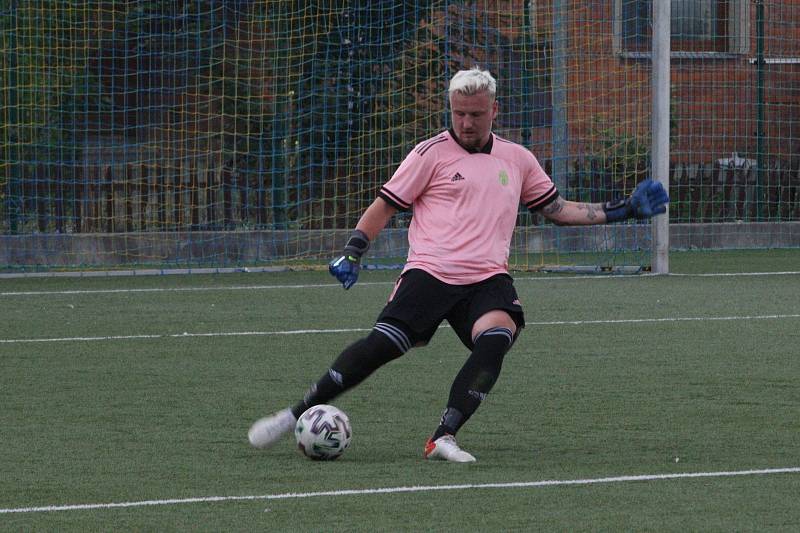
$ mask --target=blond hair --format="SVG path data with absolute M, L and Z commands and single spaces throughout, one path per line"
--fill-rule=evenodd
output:
M 456 73 L 451 80 L 449 85 L 448 94 L 452 95 L 455 92 L 468 96 L 484 92 L 487 92 L 493 99 L 496 95 L 496 80 L 487 70 L 481 70 L 479 66 L 475 66 L 468 70 L 461 70 Z

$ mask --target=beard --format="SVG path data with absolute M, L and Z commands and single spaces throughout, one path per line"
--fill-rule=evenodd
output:
M 456 132 L 457 137 L 460 144 L 465 147 L 471 149 L 480 150 L 486 142 L 476 131 L 473 130 L 469 132 Z

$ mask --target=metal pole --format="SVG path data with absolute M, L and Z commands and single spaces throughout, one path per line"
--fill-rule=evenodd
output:
M 17 74 L 18 70 L 17 56 L 19 52 L 16 35 L 21 32 L 19 27 L 21 23 L 15 1 L 11 1 L 11 20 L 9 26 L 13 29 L 5 34 L 8 40 L 0 43 L 9 52 L 7 56 L 9 62 L 6 86 L 1 88 L 3 97 L 7 97 L 7 113 L 4 143 L 8 148 L 2 156 L 8 161 L 6 168 L 6 188 L 4 197 L 8 231 L 12 234 L 17 234 L 19 227 L 19 220 L 22 209 L 22 166 L 20 130 L 18 111 L 21 107 L 19 98 Z
M 552 40 L 552 127 L 551 131 L 553 152 L 552 159 L 552 178 L 557 188 L 563 193 L 567 192 L 568 135 L 567 126 L 567 96 L 566 92 L 567 82 L 566 76 L 567 68 L 567 41 L 568 37 L 566 0 L 554 0 L 552 20 L 553 35 Z
M 523 20 L 522 25 L 524 40 L 525 53 L 523 57 L 523 91 L 527 98 L 531 98 L 531 94 L 533 85 L 533 72 L 534 68 L 533 63 L 533 24 L 531 6 L 531 1 L 526 1 L 523 6 Z M 535 106 L 531 104 L 531 110 L 523 115 L 522 126 L 521 139 L 523 146 L 530 148 L 531 144 L 533 116 Z
M 764 0 L 756 0 L 756 41 L 757 73 L 757 139 L 756 200 L 756 213 L 757 221 L 763 221 L 763 208 L 765 201 L 763 183 L 765 164 L 765 151 L 764 147 L 765 137 L 765 83 L 764 18 Z
M 286 179 L 288 174 L 288 153 L 291 140 L 289 136 L 289 113 L 290 101 L 292 97 L 289 78 L 290 74 L 290 55 L 285 48 L 276 45 L 274 57 L 277 75 L 274 80 L 275 86 L 275 94 L 273 99 L 272 138 L 271 152 L 273 157 L 272 161 L 271 176 L 272 184 L 271 191 L 272 195 L 271 204 L 273 216 L 273 228 L 279 230 L 287 229 L 287 217 Z M 286 44 L 291 36 L 290 19 L 287 12 L 277 13 L 275 40 L 283 39 L 282 44 Z
M 670 87 L 670 0 L 660 0 L 653 3 L 652 48 L 652 78 L 651 82 L 652 102 L 651 125 L 652 130 L 651 165 L 651 177 L 661 183 L 669 192 L 669 113 Z M 652 272 L 659 274 L 669 273 L 669 218 L 667 213 L 654 218 L 652 224 Z

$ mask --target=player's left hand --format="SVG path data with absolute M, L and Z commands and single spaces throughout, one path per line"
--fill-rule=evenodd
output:
M 338 281 L 342 283 L 344 289 L 346 290 L 353 286 L 357 281 L 360 269 L 360 258 L 347 254 L 339 257 L 333 260 L 329 263 L 329 271 Z
M 661 183 L 650 179 L 646 179 L 639 183 L 629 199 L 631 214 L 634 218 L 641 219 L 649 218 L 666 212 L 666 205 L 669 201 L 669 196 Z

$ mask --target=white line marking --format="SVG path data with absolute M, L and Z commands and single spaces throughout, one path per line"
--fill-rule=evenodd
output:
M 0 296 L 21 296 L 44 295 L 73 295 L 106 294 L 148 293 L 171 292 L 188 292 L 221 291 L 262 290 L 287 289 L 328 288 L 340 287 L 340 285 L 331 283 L 324 284 L 269 285 L 237 286 L 202 287 L 156 288 L 103 289 L 85 290 L 37 291 L 0 292 Z M 359 285 L 389 284 L 394 282 L 367 282 Z
M 0 292 L 0 296 L 8 297 L 15 296 L 68 295 L 146 293 L 174 292 L 230 291 L 325 288 L 342 288 L 339 283 L 318 283 L 316 284 L 264 285 L 201 287 L 146 288 L 112 289 L 100 289 L 45 291 L 14 291 Z M 583 280 L 631 280 L 656 277 L 724 277 L 747 276 L 800 275 L 800 271 L 785 271 L 781 272 L 718 273 L 692 274 L 657 274 L 619 275 L 606 274 L 600 275 L 561 275 L 526 277 L 522 276 L 516 277 L 514 281 L 536 281 L 549 282 Z M 395 280 L 381 282 L 358 282 L 357 286 L 373 286 L 394 285 Z
M 335 329 L 313 329 L 262 331 L 225 332 L 188 332 L 173 334 L 142 334 L 107 336 L 68 337 L 58 338 L 38 338 L 0 339 L 0 344 L 41 343 L 50 342 L 97 341 L 132 340 L 172 338 L 259 336 L 299 335 L 304 334 L 329 334 L 363 332 L 369 331 L 373 328 L 337 328 Z M 693 322 L 712 321 L 763 320 L 788 319 L 800 318 L 800 314 L 775 314 L 768 315 L 733 316 L 715 317 L 681 317 L 599 320 L 554 321 L 538 322 L 527 322 L 526 326 L 591 325 L 644 323 Z M 448 324 L 439 327 L 449 328 Z
M 760 276 L 783 275 L 798 275 L 800 272 L 796 271 L 777 271 L 775 272 L 755 272 L 733 273 L 671 273 L 667 276 L 678 277 L 727 277 L 750 276 Z M 659 274 L 646 274 L 650 276 L 656 276 Z
M 150 334 L 83 337 L 48 338 L 16 339 L 0 339 L 0 344 L 54 342 L 87 341 L 135 340 L 148 339 L 176 338 L 211 337 L 259 336 L 295 335 L 306 334 L 328 334 L 358 332 L 366 332 L 372 328 L 343 328 L 341 329 L 312 329 L 277 331 L 256 331 L 191 333 L 187 332 L 175 334 Z
M 677 317 L 655 318 L 629 319 L 603 320 L 563 321 L 537 322 L 527 322 L 526 325 L 537 325 L 541 326 L 562 325 L 582 325 L 605 324 L 638 323 L 682 322 L 701 321 L 725 321 L 748 320 L 761 320 L 784 319 L 800 318 L 800 314 L 775 314 L 773 315 L 730 316 L 718 317 Z
M 800 467 L 712 472 L 695 472 L 668 474 L 636 475 L 586 479 L 560 480 L 549 480 L 526 482 L 489 483 L 448 485 L 408 486 L 367 489 L 350 489 L 330 491 L 233 496 L 216 496 L 174 499 L 148 500 L 112 503 L 61 505 L 14 508 L 0 508 L 0 514 L 23 513 L 36 513 L 62 511 L 89 510 L 203 503 L 209 503 L 254 500 L 264 501 L 311 498 L 403 493 L 482 489 L 506 489 L 617 483 L 665 480 L 700 478 L 720 478 L 727 477 L 800 473 Z

